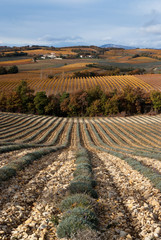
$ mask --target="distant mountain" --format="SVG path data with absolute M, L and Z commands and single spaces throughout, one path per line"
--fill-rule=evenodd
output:
M 117 48 L 130 49 L 136 49 L 136 47 L 125 46 L 121 45 L 111 44 L 106 44 L 99 47 L 104 48 Z

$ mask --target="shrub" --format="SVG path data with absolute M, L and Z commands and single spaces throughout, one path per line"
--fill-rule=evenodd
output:
M 71 209 L 75 207 L 87 207 L 92 208 L 93 202 L 92 197 L 91 199 L 88 195 L 84 194 L 74 194 L 76 195 L 72 195 L 66 198 L 61 202 L 60 209 L 61 211 L 65 211 L 69 209 Z
M 69 190 L 71 194 L 82 193 L 88 194 L 92 197 L 94 198 L 98 198 L 97 192 L 92 188 L 91 184 L 89 184 L 85 182 L 76 181 L 78 182 L 71 182 L 69 186 Z
M 161 181 L 154 186 L 161 191 Z
M 69 216 L 69 217 L 61 221 L 57 228 L 57 234 L 59 238 L 66 238 L 64 237 L 70 238 L 72 234 L 73 235 L 75 235 L 76 234 L 78 230 L 88 229 L 89 228 L 93 228 L 93 224 L 90 224 L 92 223 L 86 221 L 81 218 L 77 218 L 77 216 Z
M 76 158 L 80 157 L 81 156 L 86 157 L 84 156 L 88 157 L 88 153 L 87 153 L 86 149 L 82 148 L 80 148 L 78 152 L 76 154 Z
M 26 163 L 26 165 L 29 165 L 34 159 L 35 158 L 31 156 L 33 155 L 29 155 L 27 154 L 20 159 L 24 160 Z
M 77 157 L 77 158 L 75 162 L 77 164 L 83 163 L 87 163 L 90 164 L 90 159 L 89 158 L 85 156 L 86 157 L 82 156 L 81 156 Z
M 76 169 L 87 169 L 91 172 L 92 172 L 92 168 L 90 164 L 86 163 L 79 163 L 81 164 L 77 164 Z
M 90 229 L 96 229 L 97 227 L 98 221 L 96 215 L 91 211 L 85 208 L 78 207 L 73 209 L 72 210 L 65 213 L 62 220 L 58 226 L 57 230 L 57 234 L 59 238 L 70 237 L 71 237 L 71 235 L 75 234 L 79 231 L 77 230 Z
M 0 181 L 3 181 L 7 179 L 7 175 L 5 173 L 1 168 L 0 171 Z
M 16 160 L 8 164 L 8 166 L 16 170 L 16 171 L 19 170 L 23 169 L 26 165 L 28 165 L 26 161 L 23 159 L 20 159 Z
M 89 184 L 93 187 L 95 187 L 97 185 L 96 181 L 91 178 L 92 177 L 77 175 L 79 176 L 76 176 L 72 182 L 80 181 L 81 182 L 85 182 Z
M 11 177 L 16 175 L 16 170 L 14 168 L 7 166 L 5 166 L 1 168 L 0 171 L 0 180 L 3 181 L 9 179 Z
M 73 174 L 74 177 L 79 176 L 87 176 L 91 178 L 92 176 L 92 172 L 87 168 L 79 168 L 75 170 Z
M 98 224 L 98 220 L 95 213 L 89 209 L 88 208 L 80 207 L 76 207 L 72 209 L 67 211 L 67 212 L 64 213 L 62 220 L 69 217 L 70 216 L 77 216 L 77 218 L 82 218 L 86 221 L 88 221 L 92 223 L 97 225 Z

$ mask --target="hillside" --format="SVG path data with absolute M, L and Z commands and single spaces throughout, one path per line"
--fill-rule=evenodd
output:
M 41 91 L 45 91 L 49 95 L 53 94 L 55 95 L 59 93 L 67 92 L 71 93 L 82 89 L 86 90 L 96 86 L 100 86 L 103 91 L 109 92 L 115 89 L 120 91 L 127 86 L 130 86 L 136 88 L 138 87 L 148 92 L 155 89 L 160 91 L 161 89 L 160 85 L 161 79 L 160 75 L 139 75 L 133 76 L 129 75 L 123 76 L 113 76 L 95 77 L 83 78 L 63 77 L 65 76 L 58 77 L 48 78 L 44 71 L 41 76 L 41 72 L 33 72 L 26 75 L 21 73 L 14 75 L 10 75 L 10 77 L 6 76 L 0 76 L 0 88 L 1 92 L 7 92 L 7 93 L 11 92 L 20 84 L 22 79 L 26 80 L 30 88 L 34 89 L 35 92 Z
M 1 192 L 0 207 L 0 222 L 1 228 L 0 239 L 31 239 L 39 237 L 58 240 L 63 237 L 70 239 L 72 234 L 77 234 L 75 239 L 80 239 L 80 224 L 71 229 L 71 222 L 69 221 L 72 217 L 81 223 L 82 227 L 86 226 L 82 233 L 92 239 L 108 239 L 112 240 L 133 239 L 144 240 L 150 238 L 159 239 L 161 232 L 159 221 L 161 217 L 160 201 L 161 193 L 161 164 L 160 160 L 161 148 L 161 136 L 160 132 L 161 122 L 161 116 L 143 116 L 120 118 L 61 118 L 20 114 L 0 113 L 0 188 Z M 82 211 L 86 217 L 82 222 Z M 68 222 L 66 226 L 64 218 Z

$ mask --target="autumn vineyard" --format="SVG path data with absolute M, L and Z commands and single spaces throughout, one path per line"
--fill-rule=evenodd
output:
M 0 239 L 57 239 L 61 238 L 84 239 L 145 239 L 160 239 L 161 235 L 161 208 L 160 204 L 161 196 L 161 119 L 161 115 L 151 116 L 112 117 L 78 118 L 65 118 L 22 114 L 6 113 L 0 112 L 0 180 L 1 184 L 0 213 Z
M 157 83 L 156 81 L 160 75 L 156 76 L 151 75 L 151 81 L 147 82 L 146 77 L 142 76 L 133 76 L 127 75 L 125 76 L 106 76 L 102 77 L 76 78 L 67 78 L 61 77 L 57 78 L 57 77 L 49 79 L 47 77 L 42 79 L 39 76 L 39 79 L 35 78 L 27 80 L 27 82 L 30 88 L 34 89 L 36 92 L 41 91 L 45 91 L 48 95 L 61 93 L 66 92 L 74 92 L 82 89 L 85 90 L 89 89 L 96 86 L 100 86 L 102 90 L 107 91 L 111 91 L 115 89 L 119 90 L 120 91 L 127 86 L 136 87 L 134 88 L 138 87 L 142 89 L 147 92 L 154 90 L 154 89 L 159 90 L 161 89 L 160 81 L 160 77 Z M 6 92 L 7 91 L 8 93 L 12 91 L 20 84 L 21 80 L 17 79 L 14 80 L 13 77 L 10 79 L 8 79 L 6 81 L 6 77 L 2 77 L 4 78 L 0 81 L 0 86 L 1 92 L 5 91 Z M 17 78 L 17 76 L 14 77 Z M 155 80 L 154 82 L 152 81 Z
M 161 73 L 161 50 L 151 49 L 130 49 L 89 46 L 60 48 L 34 46 L 12 47 L 0 46 L 0 240 L 90 240 L 161 240 Z

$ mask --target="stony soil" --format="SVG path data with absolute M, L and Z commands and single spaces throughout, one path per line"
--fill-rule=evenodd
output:
M 59 214 L 58 204 L 65 195 L 66 193 L 66 189 L 72 177 L 72 173 L 74 169 L 74 153 L 70 150 L 64 150 L 63 152 L 53 153 L 39 160 L 39 164 L 35 163 L 19 173 L 18 176 L 1 186 L 1 194 L 0 225 L 1 229 L 0 234 L 0 239 L 4 240 L 9 239 L 55 239 L 55 233 L 56 229 L 51 221 L 52 215 Z
M 102 211 L 102 221 L 106 230 L 105 233 L 105 239 L 143 239 L 145 240 L 160 239 L 161 235 L 161 223 L 160 225 L 161 217 L 161 208 L 160 204 L 161 200 L 161 194 L 158 190 L 153 187 L 149 180 L 144 177 L 136 171 L 131 168 L 127 163 L 122 160 L 118 158 L 102 152 L 95 155 L 98 156 L 94 158 L 97 166 L 95 169 L 100 185 L 98 182 L 98 191 L 100 198 L 99 203 L 106 209 Z M 102 185 L 102 189 L 100 188 Z
M 96 190 L 99 196 L 98 200 L 95 200 L 96 206 L 96 213 L 100 223 L 98 227 L 99 231 L 95 235 L 94 233 L 84 234 L 80 233 L 76 239 L 79 240 L 107 240 L 161 240 L 161 192 L 153 186 L 151 182 L 137 171 L 133 170 L 125 161 L 117 157 L 101 151 L 90 145 L 82 124 L 83 120 L 79 120 L 80 126 L 80 131 L 81 145 L 87 149 L 92 162 L 94 178 L 97 182 Z M 58 240 L 56 233 L 56 223 L 59 219 L 61 215 L 59 208 L 59 203 L 66 196 L 69 184 L 73 177 L 73 172 L 75 168 L 75 155 L 78 141 L 77 134 L 77 119 L 75 119 L 68 148 L 50 154 L 34 162 L 11 179 L 9 181 L 1 183 L 0 188 L 0 239 L 5 240 L 14 240 L 18 239 L 23 240 Z M 144 157 L 139 157 L 128 153 L 125 155 L 134 157 L 134 158 L 155 171 L 160 175 L 161 169 L 160 161 Z M 0 167 L 6 164 L 13 159 L 21 157 L 29 151 L 33 151 L 34 149 L 21 150 L 3 154 L 0 155 Z M 67 120 L 67 123 L 57 142 L 61 145 L 66 137 L 66 132 L 72 120 Z M 101 145 L 96 138 L 90 127 L 88 128 L 93 144 Z

